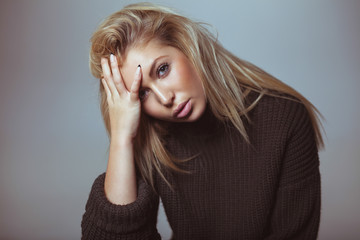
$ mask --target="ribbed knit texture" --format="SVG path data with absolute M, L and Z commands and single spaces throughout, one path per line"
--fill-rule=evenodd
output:
M 173 186 L 173 192 L 160 177 L 156 175 L 156 189 L 162 200 L 173 234 L 173 239 L 182 240 L 202 239 L 206 240 L 237 239 L 316 239 L 318 230 L 320 215 L 320 185 L 319 162 L 314 133 L 308 114 L 304 106 L 298 102 L 276 97 L 264 96 L 259 103 L 250 113 L 250 122 L 245 121 L 250 143 L 249 145 L 230 123 L 224 124 L 216 120 L 208 109 L 198 122 L 190 123 L 178 123 L 170 124 L 169 135 L 166 140 L 168 150 L 176 157 L 182 159 L 190 157 L 194 158 L 178 165 L 190 173 L 165 172 L 166 176 Z M 146 183 L 139 179 L 138 198 L 135 202 L 125 206 L 113 205 L 106 198 L 104 192 L 104 174 L 96 179 L 91 191 L 82 223 L 82 239 L 160 239 L 156 229 L 156 218 L 158 207 L 158 197 Z M 252 94 L 249 100 L 253 100 L 256 96 Z

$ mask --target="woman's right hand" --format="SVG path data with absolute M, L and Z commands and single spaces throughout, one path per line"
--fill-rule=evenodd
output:
M 126 88 L 124 82 L 121 76 L 117 60 L 115 56 L 111 54 L 110 59 L 110 67 L 107 58 L 102 58 L 101 63 L 103 74 L 102 83 L 106 92 L 109 109 L 110 125 L 110 134 L 111 139 L 110 143 L 108 164 L 105 177 L 104 188 L 106 196 L 110 202 L 121 205 L 128 204 L 135 201 L 137 197 L 137 190 L 136 173 L 134 161 L 133 140 L 136 135 L 139 125 L 141 109 L 141 103 L 139 99 L 139 90 L 142 78 L 140 65 L 137 69 L 129 92 Z
M 110 56 L 110 66 L 107 58 L 101 58 L 101 63 L 103 74 L 102 83 L 106 92 L 109 109 L 111 141 L 132 141 L 135 136 L 136 136 L 139 125 L 141 109 L 141 103 L 139 97 L 139 90 L 142 77 L 140 64 L 137 68 L 130 91 L 129 92 L 126 88 L 120 72 L 117 59 L 112 53 Z

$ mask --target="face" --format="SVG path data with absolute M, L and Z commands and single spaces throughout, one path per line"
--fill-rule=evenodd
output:
M 157 119 L 175 122 L 187 122 L 196 121 L 203 113 L 206 107 L 206 99 L 202 83 L 199 76 L 191 63 L 185 55 L 179 50 L 173 47 L 160 44 L 157 41 L 153 40 L 144 46 L 131 48 L 127 51 L 125 60 L 120 68 L 121 73 L 126 87 L 129 90 L 134 79 L 135 73 L 138 65 L 141 65 L 142 79 L 139 95 L 142 105 L 142 110 L 147 114 Z

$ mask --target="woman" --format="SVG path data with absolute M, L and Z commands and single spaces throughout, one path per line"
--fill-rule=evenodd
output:
M 83 239 L 161 239 L 156 229 L 158 204 L 161 197 L 175 239 L 316 239 L 320 214 L 320 182 L 318 148 L 323 145 L 316 110 L 311 103 L 296 91 L 257 67 L 236 57 L 221 46 L 217 41 L 203 26 L 175 13 L 170 9 L 150 4 L 130 5 L 108 17 L 98 28 L 91 39 L 90 66 L 93 75 L 101 80 L 100 86 L 102 115 L 110 138 L 109 157 L 106 173 L 99 176 L 93 184 L 82 222 Z

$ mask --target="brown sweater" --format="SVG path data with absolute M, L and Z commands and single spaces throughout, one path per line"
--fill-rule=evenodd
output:
M 219 123 L 208 109 L 198 122 L 170 124 L 169 135 L 167 139 L 167 148 L 175 156 L 182 159 L 196 155 L 192 160 L 182 163 L 181 167 L 191 173 L 165 172 L 174 188 L 173 192 L 160 177 L 156 175 L 156 193 L 142 180 L 138 180 L 138 199 L 133 203 L 123 206 L 111 204 L 106 198 L 104 192 L 104 174 L 100 175 L 93 184 L 82 222 L 82 239 L 161 239 L 156 229 L 159 195 L 163 202 L 166 214 L 173 232 L 173 238 L 179 240 L 204 239 L 208 240 L 235 239 L 316 239 L 318 230 L 320 215 L 320 179 L 318 154 L 313 130 L 307 111 L 302 104 L 286 99 L 264 96 L 259 103 L 249 114 L 251 121 L 245 123 L 250 140 L 249 145 L 232 125 Z

